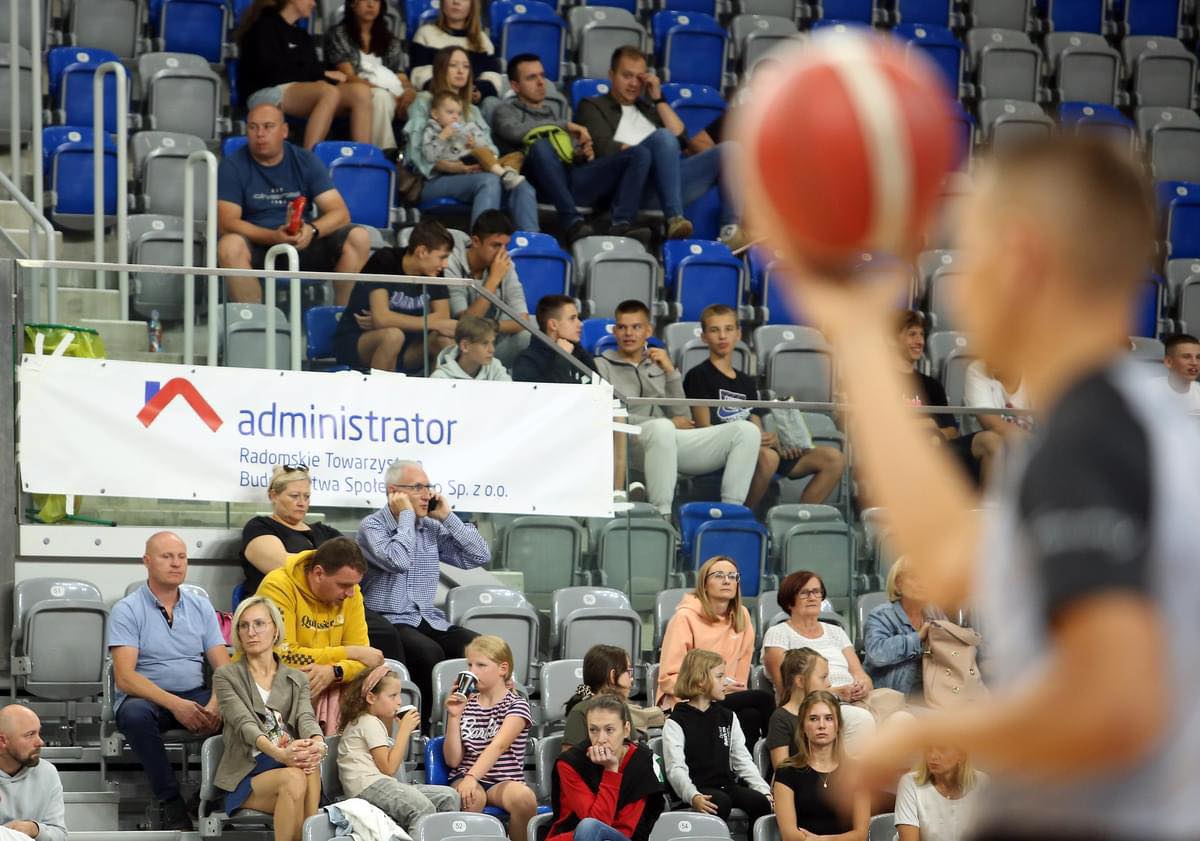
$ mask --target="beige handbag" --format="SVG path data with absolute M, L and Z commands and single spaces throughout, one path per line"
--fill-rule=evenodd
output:
M 922 677 L 926 705 L 937 710 L 951 708 L 969 701 L 986 697 L 988 692 L 982 681 L 977 662 L 977 650 L 981 640 L 979 633 L 944 619 L 927 621 L 920 631 L 923 648 Z

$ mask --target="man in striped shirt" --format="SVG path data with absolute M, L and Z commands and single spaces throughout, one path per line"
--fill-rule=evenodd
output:
M 422 692 L 423 716 L 428 718 L 432 701 L 432 670 L 443 659 L 463 658 L 465 645 L 478 634 L 450 624 L 442 611 L 434 605 L 442 562 L 463 569 L 473 569 L 488 563 L 491 550 L 475 528 L 465 524 L 455 515 L 417 461 L 396 460 L 385 470 L 388 504 L 361 522 L 357 538 L 369 565 L 363 586 L 366 606 L 391 621 L 402 645 L 406 667 Z

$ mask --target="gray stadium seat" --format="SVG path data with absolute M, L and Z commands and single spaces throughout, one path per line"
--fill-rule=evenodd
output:
M 655 312 L 661 271 L 659 263 L 637 240 L 621 237 L 595 236 L 580 239 L 572 245 L 572 255 L 580 281 L 578 294 L 584 301 L 585 314 L 589 317 L 611 318 L 619 302 L 629 299 L 641 300 Z
M 468 661 L 465 657 L 440 661 L 433 669 L 431 679 L 432 696 L 431 727 L 439 733 L 444 733 L 445 719 L 445 700 L 453 687 L 457 676 L 460 672 L 468 670 Z
M 751 667 L 748 683 L 750 689 L 763 691 L 774 694 L 774 688 L 772 685 L 763 665 L 756 663 Z M 756 651 L 753 659 L 757 659 L 758 651 Z M 761 642 L 757 645 L 761 649 Z M 768 775 L 767 780 L 771 779 Z
M 995 149 L 1036 137 L 1047 137 L 1054 131 L 1054 123 L 1036 103 L 1010 99 L 991 99 L 979 103 L 979 119 L 982 130 L 983 142 Z
M 865 622 L 869 614 L 877 607 L 888 602 L 887 593 L 879 591 L 874 591 L 858 595 L 855 599 L 855 609 L 854 620 L 855 630 L 854 643 L 857 651 L 863 651 L 865 643 L 864 636 Z
M 736 7 L 739 14 L 771 15 L 797 21 L 806 10 L 799 8 L 795 0 L 738 0 Z
M 926 295 L 930 281 L 935 271 L 941 268 L 954 268 L 956 261 L 960 259 L 959 252 L 948 249 L 935 249 L 921 252 L 918 257 L 917 264 L 918 270 L 917 274 L 918 278 L 917 299 L 922 300 Z
M 0 132 L 0 148 L 10 148 L 11 144 L 10 124 L 7 117 L 10 113 L 12 101 L 10 87 L 11 74 L 16 66 L 20 87 L 23 92 L 19 117 L 21 143 L 27 143 L 30 139 L 32 128 L 32 118 L 28 100 L 28 92 L 32 90 L 32 57 L 26 48 L 19 46 L 16 62 L 12 59 L 10 45 L 6 42 L 0 45 L 0 113 L 6 115 L 4 127 Z M 92 225 L 88 216 L 88 226 Z M 42 165 L 39 160 L 35 165 Z
M 963 353 L 953 353 L 945 362 L 940 379 L 946 392 L 949 406 L 962 406 L 964 398 L 966 370 L 976 359 L 965 352 Z
M 775 816 L 773 815 L 765 815 L 756 820 L 753 828 L 751 841 L 780 841 L 781 837 Z
M 549 609 L 552 594 L 557 590 L 580 583 L 582 572 L 581 562 L 584 538 L 583 528 L 574 519 L 567 517 L 523 516 L 513 520 L 504 531 L 502 558 L 503 568 L 524 573 L 524 592 L 528 600 L 540 610 Z
M 537 742 L 535 753 L 536 780 L 538 784 L 534 787 L 540 802 L 548 802 L 550 798 L 555 764 L 562 751 L 563 741 L 563 733 L 557 733 L 541 737 Z
M 684 596 L 691 592 L 691 588 L 674 588 L 662 591 L 657 595 L 654 612 L 654 645 L 655 659 L 657 659 L 657 652 L 661 649 L 663 637 L 667 626 Z
M 201 749 L 201 780 L 199 794 L 199 812 L 197 824 L 200 838 L 218 838 L 227 830 L 236 831 L 238 838 L 258 836 L 265 840 L 272 836 L 273 815 L 249 809 L 240 809 L 233 817 L 220 809 L 213 809 L 214 801 L 223 804 L 225 792 L 216 787 L 215 778 L 218 766 L 223 753 L 223 734 L 206 738 Z M 254 828 L 261 831 L 253 833 Z
M 953 356 L 969 353 L 969 341 L 965 334 L 953 331 L 941 331 L 930 334 L 927 341 L 926 350 L 930 358 L 932 376 L 939 380 L 948 360 Z
M 1048 34 L 1044 42 L 1057 99 L 1061 102 L 1086 102 L 1111 105 L 1118 104 L 1118 89 L 1121 73 L 1121 57 L 1100 34 L 1065 32 Z
M 320 764 L 320 771 L 322 795 L 331 802 L 336 802 L 344 797 L 337 761 L 337 754 L 341 736 L 337 735 L 323 737 L 328 751 Z
M 892 841 L 895 837 L 894 813 L 886 813 L 872 816 L 869 824 L 868 833 L 868 841 Z
M 552 660 L 541 665 L 539 672 L 539 702 L 542 712 L 542 725 L 547 728 L 564 723 L 566 717 L 565 704 L 574 694 L 583 679 L 582 669 L 583 659 Z
M 621 46 L 632 46 L 642 49 L 645 39 L 645 31 L 634 16 L 626 9 L 600 5 L 590 6 L 576 6 L 568 10 L 567 18 L 577 54 L 576 63 L 580 77 L 588 78 L 603 78 L 608 72 L 612 53 Z
M 72 44 L 108 50 L 123 59 L 133 59 L 137 54 L 139 46 L 139 3 L 134 0 L 70 0 L 66 12 L 66 27 L 68 39 Z
M 154 214 L 129 215 L 127 227 L 130 263 L 148 265 L 183 266 L 183 219 L 179 217 Z M 182 319 L 184 308 L 183 276 L 176 274 L 162 274 L 150 272 L 132 272 L 130 278 L 133 292 L 131 305 L 134 311 L 147 318 L 157 309 L 162 320 L 171 321 Z M 193 248 L 193 264 L 202 265 L 204 261 L 203 225 L 196 224 Z M 196 287 L 200 296 L 206 288 L 206 278 L 197 275 Z
M 527 826 L 527 837 L 528 841 L 545 841 L 548 836 L 549 830 L 553 823 L 555 816 L 551 813 L 540 813 L 533 816 L 530 820 Z
M 953 330 L 955 321 L 954 302 L 955 294 L 952 290 L 953 285 L 962 281 L 963 273 L 955 268 L 942 266 L 935 270 L 929 281 L 927 296 L 928 300 L 928 321 L 930 330 L 945 332 Z
M 1194 278 L 1200 278 L 1200 260 L 1189 258 L 1167 260 L 1167 269 L 1166 273 L 1168 301 L 1172 307 L 1177 307 L 1180 297 L 1181 290 L 1186 283 Z
M 1193 111 L 1182 108 L 1163 107 L 1159 108 L 1140 108 L 1136 110 L 1136 120 L 1139 132 L 1145 141 L 1148 150 L 1153 177 L 1158 180 L 1200 181 L 1200 117 Z
M 948 249 L 954 246 L 963 203 L 973 190 L 973 180 L 966 172 L 952 172 L 945 179 L 939 197 L 940 210 L 937 217 L 937 223 L 930 227 L 926 247 L 930 249 Z M 967 149 L 968 154 L 973 150 Z
M 1157 363 L 1161 363 L 1165 353 L 1165 347 L 1163 342 L 1155 338 L 1149 337 L 1130 337 L 1131 347 L 1129 355 L 1134 358 Z
M 108 780 L 108 760 L 122 756 L 123 736 L 117 729 L 114 704 L 116 696 L 115 678 L 111 659 L 106 659 L 104 664 L 103 679 L 103 694 L 100 720 L 100 766 L 102 779 Z M 162 732 L 163 744 L 169 747 L 178 747 L 182 754 L 182 777 L 186 780 L 189 775 L 194 749 L 204 741 L 204 736 L 195 734 L 183 728 L 174 728 Z M 140 582 L 136 582 L 134 586 L 140 586 Z
M 864 538 L 868 557 L 872 559 L 874 572 L 880 577 L 881 583 L 886 577 L 894 558 L 892 554 L 885 544 L 888 530 L 886 510 L 880 507 L 870 507 L 861 512 L 860 518 L 863 528 Z
M 266 306 L 261 304 L 225 303 L 217 310 L 220 321 L 218 332 L 222 347 L 223 364 L 228 367 L 265 368 L 266 350 Z M 276 352 L 275 369 L 282 370 L 290 369 L 290 326 L 286 315 L 282 309 L 276 308 Z
M 1032 10 L 1030 0 L 969 0 L 967 5 L 971 26 L 975 28 L 998 28 L 1024 32 L 1029 30 Z
M 680 360 L 678 366 L 681 376 L 685 376 L 694 367 L 704 362 L 708 357 L 708 346 L 699 338 L 693 338 L 686 342 L 680 352 Z M 736 369 L 745 373 L 750 373 L 750 362 L 752 355 L 750 348 L 745 342 L 739 341 L 735 346 L 733 352 L 733 364 Z
M 172 132 L 144 131 L 134 134 L 131 139 L 132 170 L 140 186 L 137 202 L 140 212 L 182 217 L 184 210 L 184 184 L 188 158 L 192 153 L 206 150 L 205 142 L 196 136 Z M 207 176 L 203 166 L 196 165 L 194 175 L 195 192 L 193 206 L 195 220 L 204 220 L 207 216 Z
M 764 523 L 767 527 L 771 538 L 772 556 L 777 557 L 785 536 L 792 526 L 802 523 L 829 522 L 842 523 L 843 519 L 841 512 L 835 506 L 820 504 L 782 504 L 774 506 L 767 511 Z
M 302 829 L 301 841 L 331 841 L 335 837 L 336 829 L 330 820 L 327 813 L 322 809 L 312 816 L 305 820 Z M 329 794 L 329 790 L 327 789 L 322 793 Z M 334 753 L 331 748 L 330 754 Z
M 470 585 L 449 590 L 457 597 L 454 604 L 447 603 L 447 611 L 452 623 L 482 634 L 493 634 L 507 640 L 514 655 L 514 679 L 524 685 L 530 685 L 534 676 L 538 658 L 539 622 L 537 610 L 520 593 L 486 585 Z M 459 594 L 458 590 L 468 590 L 468 594 Z
M 1042 69 L 1042 55 L 1023 32 L 1006 30 L 1001 28 L 972 29 L 967 34 L 967 43 L 976 80 L 976 88 L 979 100 L 998 99 L 1012 99 L 1031 102 L 1038 100 Z
M 672 811 L 661 814 L 650 833 L 649 841 L 733 841 L 728 824 L 714 815 L 706 815 L 692 811 Z
M 806 347 L 819 350 L 828 350 L 828 344 L 822 333 L 816 328 L 798 325 L 775 324 L 758 326 L 753 333 L 753 339 L 759 373 L 767 370 L 767 359 L 770 352 L 774 347 L 784 342 L 802 343 Z
M 28 8 L 32 5 L 28 0 L 18 0 L 18 10 L 19 20 L 18 41 L 19 45 L 27 50 L 31 48 L 30 24 Z M 43 51 L 54 41 L 56 34 L 51 31 L 51 10 L 49 0 L 41 0 L 41 18 L 42 30 L 40 34 L 40 47 Z M 9 44 L 11 35 L 10 20 L 12 0 L 0 0 L 0 43 Z
M 137 67 L 141 85 L 147 129 L 191 134 L 207 141 L 218 139 L 224 126 L 220 114 L 222 99 L 222 82 L 203 57 L 185 53 L 156 52 L 138 56 Z
M 106 661 L 106 626 L 108 611 L 99 589 L 90 582 L 62 577 L 37 577 L 18 582 L 13 587 L 13 620 L 10 645 L 11 680 L 10 697 L 15 700 L 20 689 L 41 699 L 68 700 L 97 697 L 102 694 L 104 665 Z
M 1127 77 L 1131 79 L 1132 103 L 1135 108 L 1163 106 L 1170 107 L 1191 108 L 1195 98 L 1197 59 L 1178 39 L 1158 36 L 1126 36 L 1120 44 Z
M 790 528 L 784 536 L 779 553 L 779 570 L 781 577 L 801 569 L 810 570 L 820 576 L 825 585 L 828 599 L 839 613 L 848 612 L 852 588 L 853 542 L 852 532 L 845 523 L 821 522 L 797 524 Z
M 444 812 L 422 817 L 411 832 L 414 841 L 463 841 L 476 838 L 506 837 L 504 826 L 498 819 L 490 815 L 466 812 Z
M 700 322 L 673 322 L 664 325 L 662 338 L 672 359 L 674 365 L 678 368 L 681 364 L 683 349 L 688 342 L 701 336 L 702 330 Z
M 731 45 L 734 50 L 734 57 L 739 60 L 743 68 L 750 68 L 764 55 L 777 46 L 788 43 L 796 37 L 796 25 L 790 16 L 784 17 L 762 14 L 740 14 L 733 18 L 730 25 Z
M 765 738 L 760 738 L 755 744 L 752 751 L 752 757 L 763 779 L 768 781 L 772 780 L 773 774 L 767 742 Z
M 813 348 L 805 341 L 784 341 L 774 346 L 768 354 L 766 362 L 766 387 L 775 393 L 778 399 L 792 398 L 802 402 L 828 402 L 832 400 L 834 374 L 833 359 L 829 351 Z
M 420 689 L 412 681 L 406 665 L 394 659 L 385 659 L 385 664 L 401 677 L 401 696 L 403 704 L 411 704 L 418 709 L 422 709 L 422 698 Z M 414 731 L 414 741 L 419 741 L 419 731 Z M 410 754 L 410 758 L 415 755 Z
M 551 651 L 558 657 L 564 659 L 581 659 L 592 645 L 602 643 L 620 646 L 629 652 L 631 661 L 636 668 L 641 659 L 641 640 L 642 624 L 640 616 L 633 610 L 625 593 L 610 588 L 588 587 L 567 587 L 554 592 L 551 605 L 550 628 Z
M 778 590 L 767 590 L 761 592 L 751 611 L 756 630 L 756 655 L 761 647 L 761 642 L 766 630 L 778 623 L 788 620 L 787 614 L 778 607 Z
M 596 546 L 596 564 L 600 585 L 614 588 L 629 593 L 633 607 L 640 612 L 649 612 L 653 607 L 656 595 L 670 585 L 675 561 L 677 544 L 675 530 L 670 524 L 659 518 L 617 516 L 601 529 Z

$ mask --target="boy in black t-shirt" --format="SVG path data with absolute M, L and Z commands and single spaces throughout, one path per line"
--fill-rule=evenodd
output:
M 428 305 L 429 347 L 431 368 L 440 350 L 453 344 L 456 322 L 450 316 L 448 294 L 446 286 L 360 280 L 354 284 L 345 310 L 334 335 L 335 355 L 339 363 L 358 368 L 366 367 L 387 371 L 410 370 L 421 365 L 425 309 Z M 455 242 L 446 228 L 436 221 L 425 221 L 414 226 L 406 249 L 386 248 L 376 251 L 363 268 L 362 273 L 441 277 Z
M 750 400 L 758 399 L 754 379 L 734 367 L 733 354 L 742 336 L 735 311 L 726 305 L 709 305 L 701 312 L 702 340 L 709 348 L 708 359 L 691 369 L 684 378 L 684 391 L 687 397 L 695 399 Z M 776 475 L 791 478 L 814 476 L 800 496 L 800 503 L 823 503 L 839 482 L 845 466 L 842 452 L 833 447 L 819 446 L 801 450 L 782 448 L 777 434 L 762 431 L 762 441 L 754 476 L 745 505 L 753 508 L 760 502 Z M 763 409 L 723 407 L 692 407 L 693 419 L 698 428 L 738 420 L 749 420 L 762 430 Z

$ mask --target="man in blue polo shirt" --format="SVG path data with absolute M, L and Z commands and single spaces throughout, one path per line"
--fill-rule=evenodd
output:
M 143 559 L 148 574 L 146 583 L 117 603 L 110 613 L 108 645 L 111 653 L 116 690 L 116 723 L 142 764 L 155 796 L 163 809 L 164 829 L 190 831 L 194 829 L 163 743 L 162 731 L 183 728 L 197 734 L 216 733 L 221 723 L 216 696 L 204 686 L 203 664 L 206 657 L 214 670 L 230 662 L 213 606 L 208 600 L 182 588 L 187 572 L 186 545 L 176 534 L 163 531 L 148 538 Z

